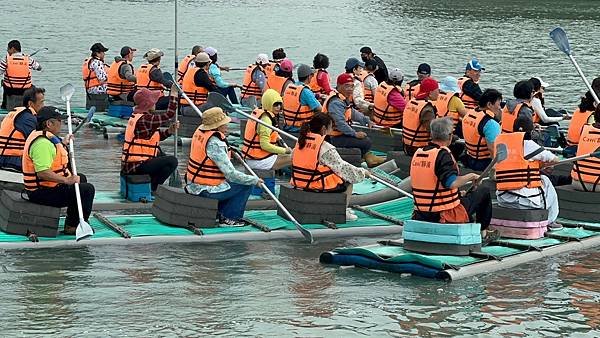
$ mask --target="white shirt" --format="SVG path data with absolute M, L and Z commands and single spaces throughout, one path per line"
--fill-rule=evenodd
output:
M 544 107 L 543 107 L 540 99 L 536 97 L 535 97 L 531 99 L 531 104 L 534 111 L 538 116 L 542 122 L 546 123 L 550 123 L 562 121 L 564 117 L 551 117 L 546 114 Z

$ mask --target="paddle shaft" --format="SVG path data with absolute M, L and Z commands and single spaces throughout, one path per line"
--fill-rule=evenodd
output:
M 49 49 L 46 47 L 42 47 L 44 48 L 41 48 L 35 51 L 28 56 L 33 56 L 40 52 L 40 51 L 47 50 Z
M 596 151 L 591 153 L 590 153 L 562 160 L 558 162 L 554 163 L 545 164 L 543 167 L 544 168 L 552 167 L 558 165 L 571 162 L 591 157 L 596 157 L 600 156 L 600 151 Z
M 571 61 L 590 92 L 596 104 L 600 104 L 600 100 L 593 89 L 591 85 L 583 73 L 581 69 L 571 53 L 567 54 L 567 55 Z
M 178 36 L 177 38 L 178 30 L 178 0 L 175 0 L 174 15 L 174 54 L 175 58 L 174 65 L 175 83 L 178 79 L 178 61 L 179 57 L 178 48 Z M 174 134 L 174 155 L 176 158 L 178 151 L 178 128 L 176 128 Z M 179 123 L 178 122 L 179 108 L 180 110 L 179 99 L 177 102 L 177 107 L 175 115 L 175 124 Z
M 371 173 L 371 178 L 380 183 L 386 186 L 391 189 L 396 191 L 412 199 L 414 199 L 414 196 L 411 194 L 388 182 L 382 179 L 375 175 L 376 174 Z
M 359 125 L 360 124 L 354 124 L 353 122 L 352 126 L 357 128 L 370 130 L 375 129 L 382 130 L 380 131 L 385 131 L 389 130 L 397 133 L 402 134 L 402 129 L 387 127 L 380 126 L 376 125 L 371 126 L 371 127 Z
M 83 215 L 79 183 L 75 183 L 75 189 L 77 206 L 80 223 L 85 222 Z M 78 176 L 77 172 L 75 160 L 74 147 L 74 143 L 72 138 L 70 138 L 69 143 L 69 149 L 71 157 L 71 168 L 73 172 L 73 175 Z M 73 135 L 72 121 L 71 114 L 70 97 L 67 97 L 66 102 L 67 113 L 68 119 L 68 128 L 69 134 Z

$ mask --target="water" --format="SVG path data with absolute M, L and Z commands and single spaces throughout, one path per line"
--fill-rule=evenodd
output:
M 600 336 L 599 288 L 600 254 L 598 249 L 550 258 L 495 274 L 488 274 L 449 284 L 357 269 L 340 269 L 321 266 L 316 259 L 320 253 L 334 247 L 370 243 L 373 239 L 353 239 L 307 245 L 293 241 L 208 245 L 107 246 L 71 249 L 0 251 L 0 283 L 4 290 L 0 303 L 0 331 L 3 336 L 194 336 L 223 334 L 233 336 L 575 336 Z M 514 82 L 537 74 L 552 85 L 547 92 L 548 106 L 573 109 L 585 88 L 568 60 L 553 44 L 547 33 L 558 24 L 566 28 L 576 57 L 590 81 L 595 75 L 600 13 L 595 1 L 442 1 L 388 1 L 366 2 L 309 0 L 297 3 L 262 0 L 254 1 L 179 1 L 179 54 L 184 55 L 195 43 L 218 48 L 222 64 L 239 67 L 249 64 L 257 53 L 283 46 L 292 60 L 310 64 L 317 50 L 331 56 L 331 74 L 340 73 L 347 56 L 357 56 L 360 46 L 369 45 L 392 67 L 400 67 L 410 79 L 422 61 L 432 64 L 434 76 L 460 75 L 470 57 L 476 54 L 487 69 L 481 81 L 482 87 L 497 87 L 510 98 Z M 0 3 L 0 27 L 5 41 L 19 37 L 27 53 L 44 46 L 50 49 L 37 55 L 45 70 L 34 73 L 34 83 L 47 88 L 47 102 L 61 105 L 58 88 L 69 81 L 78 87 L 73 105 L 83 106 L 84 94 L 80 77 L 81 63 L 96 40 L 111 48 L 106 57 L 110 60 L 124 44 L 138 48 L 136 66 L 145 50 L 156 46 L 165 50 L 163 68 L 173 70 L 173 1 L 90 1 L 38 0 Z M 115 189 L 119 164 L 119 144 L 87 130 L 78 137 L 78 167 L 100 189 Z M 225 78 L 240 82 L 242 72 L 230 72 Z

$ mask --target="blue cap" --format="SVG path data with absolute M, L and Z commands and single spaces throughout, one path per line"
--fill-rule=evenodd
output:
M 478 62 L 477 58 L 473 57 L 469 63 L 468 62 L 466 66 L 466 70 L 484 71 L 485 69 L 483 65 Z
M 439 89 L 444 92 L 447 93 L 451 92 L 454 93 L 460 93 L 461 91 L 458 85 L 458 83 L 457 79 L 451 76 L 447 76 L 440 82 Z
M 360 66 L 360 67 L 364 68 L 365 64 L 356 58 L 350 58 L 346 61 L 345 68 L 348 72 L 349 71 L 353 70 L 356 66 Z

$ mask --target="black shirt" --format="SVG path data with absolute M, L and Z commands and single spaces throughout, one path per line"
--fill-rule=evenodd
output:
M 468 79 L 468 80 L 464 82 L 462 89 L 463 93 L 469 96 L 475 100 L 478 101 L 483 93 L 479 85 L 475 83 L 472 79 Z
M 196 72 L 194 76 L 194 84 L 199 87 L 203 87 L 205 88 L 209 91 L 214 91 L 216 90 L 216 86 L 210 81 L 208 74 L 203 68 L 202 68 L 197 71 Z
M 386 66 L 384 62 L 379 56 L 375 55 L 374 56 L 374 60 L 377 62 L 378 68 L 374 73 L 374 75 L 379 84 L 380 83 L 384 82 L 382 81 L 387 81 L 389 78 L 388 71 Z

